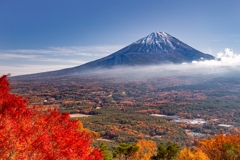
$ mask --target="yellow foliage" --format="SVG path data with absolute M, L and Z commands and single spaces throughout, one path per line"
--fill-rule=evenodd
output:
M 79 125 L 79 131 L 83 132 L 90 133 L 92 139 L 96 139 L 95 140 L 100 137 L 98 133 L 94 131 L 92 131 L 86 128 L 83 128 L 83 126 L 82 122 L 78 120 L 77 124 Z
M 146 160 L 151 159 L 149 158 L 157 153 L 157 147 L 156 142 L 149 140 L 149 141 L 142 139 L 144 140 L 139 140 L 137 144 L 137 146 L 140 146 L 138 151 L 130 158 L 133 160 Z
M 178 160 L 209 160 L 209 159 L 205 153 L 204 154 L 201 150 L 197 150 L 195 151 L 197 152 L 193 153 L 187 148 L 185 148 L 185 149 L 181 151 L 179 157 L 178 155 Z

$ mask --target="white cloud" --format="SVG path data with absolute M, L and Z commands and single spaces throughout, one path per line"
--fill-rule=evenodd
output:
M 235 53 L 234 53 L 232 49 L 226 48 L 224 52 L 219 52 L 217 55 L 217 59 L 213 60 L 198 61 L 194 61 L 191 63 L 195 64 L 198 64 L 204 66 L 226 66 L 235 67 L 240 66 L 240 55 Z

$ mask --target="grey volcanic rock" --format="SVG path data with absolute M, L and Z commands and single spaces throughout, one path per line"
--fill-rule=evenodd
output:
M 105 57 L 85 64 L 72 68 L 65 69 L 57 71 L 48 72 L 29 75 L 25 75 L 28 77 L 49 77 L 67 75 L 73 75 L 86 72 L 90 72 L 92 70 L 100 69 L 117 67 L 122 66 L 127 66 L 150 65 L 157 65 L 169 63 L 173 63 L 175 64 L 179 63 L 196 61 L 214 59 L 213 55 L 205 54 L 191 47 L 172 36 L 164 32 L 160 32 L 156 31 L 158 32 L 154 32 L 147 36 L 114 53 L 110 55 Z

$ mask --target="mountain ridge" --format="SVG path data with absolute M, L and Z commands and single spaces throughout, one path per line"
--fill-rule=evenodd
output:
M 105 57 L 86 63 L 82 65 L 71 68 L 64 69 L 60 70 L 34 74 L 19 76 L 17 77 L 23 77 L 23 76 L 31 78 L 40 77 L 48 77 L 70 75 L 75 75 L 80 74 L 86 72 L 90 72 L 91 70 L 111 68 L 122 66 L 130 66 L 153 65 L 159 65 L 169 63 L 177 64 L 182 63 L 188 63 L 193 61 L 197 61 L 213 59 L 216 58 L 211 55 L 203 53 L 193 48 L 182 42 L 176 38 L 165 32 L 155 31 L 157 32 L 153 32 L 147 36 L 142 38 L 123 48 Z

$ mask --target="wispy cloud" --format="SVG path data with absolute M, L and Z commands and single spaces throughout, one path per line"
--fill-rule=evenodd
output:
M 11 60 L 12 59 L 18 59 L 23 58 L 21 59 L 29 60 L 27 59 L 34 61 L 51 62 L 60 62 L 71 63 L 75 63 L 80 65 L 81 64 L 87 63 L 88 61 L 77 60 L 75 59 L 54 58 L 50 58 L 46 56 L 38 55 L 25 55 L 17 54 L 13 54 L 3 53 L 5 54 L 0 54 L 1 55 L 1 59 Z
M 35 61 L 50 62 L 60 62 L 71 63 L 80 64 L 78 65 L 86 63 L 89 61 L 85 61 L 70 59 L 65 59 L 51 58 L 42 58 L 40 59 L 34 59 Z
M 124 46 L 116 45 L 104 45 L 102 46 L 82 46 L 60 47 L 50 47 L 47 49 L 26 49 L 4 50 L 0 50 L 0 61 L 2 62 L 2 66 L 0 66 L 0 74 L 5 74 L 10 73 L 13 75 L 17 75 L 34 73 L 48 71 L 57 70 L 68 67 L 71 67 L 83 64 L 93 60 L 95 60 L 108 55 L 122 48 Z M 18 62 L 20 59 L 22 64 L 24 63 L 24 65 L 20 65 Z M 41 63 L 43 63 L 47 65 L 36 65 Z M 31 64 L 37 64 L 35 65 L 29 65 Z
M 117 45 L 106 45 L 102 46 L 84 46 L 66 47 L 49 47 L 49 49 L 23 49 L 9 50 L 5 50 L 1 51 L 4 53 L 25 54 L 39 54 L 58 55 L 63 55 L 67 56 L 72 55 L 93 56 L 105 56 L 110 54 L 120 49 L 125 46 Z
M 21 58 L 28 59 L 32 59 L 38 57 L 35 55 L 28 55 L 18 54 L 12 53 L 14 54 L 6 53 L 0 53 L 1 59 L 10 59 Z
M 13 76 L 19 75 L 30 74 L 44 72 L 57 70 L 62 69 L 74 67 L 76 65 L 26 65 L 12 66 L 8 66 L 4 65 L 6 66 L 0 66 L 0 75 L 7 74 L 9 73 Z

